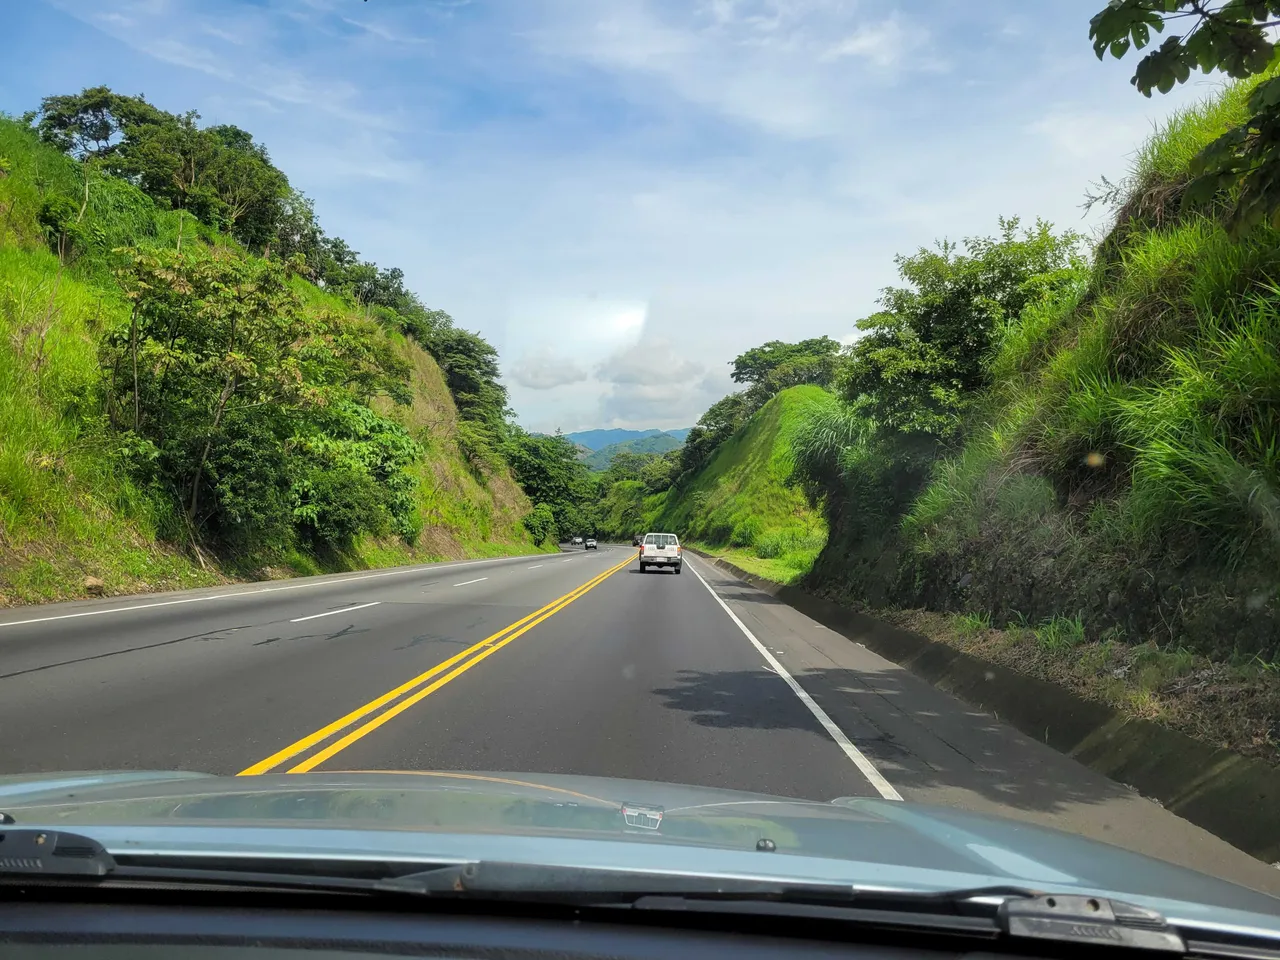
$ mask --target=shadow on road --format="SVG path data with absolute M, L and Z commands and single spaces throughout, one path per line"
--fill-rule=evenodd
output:
M 1023 735 L 993 717 L 929 688 L 932 697 L 922 693 L 923 682 L 907 674 L 832 668 L 798 672 L 793 677 L 900 792 L 908 795 L 958 789 L 971 791 L 999 805 L 1025 811 L 1056 812 L 1076 803 L 1100 804 L 1119 798 L 1132 799 L 1133 793 Z M 797 729 L 830 742 L 830 736 L 778 675 L 763 665 L 759 670 L 714 672 L 683 671 L 673 685 L 653 690 L 666 708 L 688 713 L 696 724 L 714 728 Z

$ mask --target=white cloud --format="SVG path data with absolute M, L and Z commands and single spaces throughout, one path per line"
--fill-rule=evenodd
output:
M 681 355 L 670 341 L 664 339 L 640 343 L 613 355 L 597 367 L 596 377 L 603 382 L 629 386 L 639 385 L 661 387 L 698 380 L 705 371 L 703 366 Z
M 555 355 L 550 349 L 544 349 L 524 356 L 511 367 L 509 376 L 515 383 L 533 390 L 548 390 L 584 381 L 589 375 L 587 370 L 573 360 Z
M 908 35 L 895 17 L 878 23 L 862 26 L 832 47 L 823 54 L 824 59 L 835 60 L 845 57 L 863 58 L 878 67 L 887 68 L 898 64 L 911 45 Z

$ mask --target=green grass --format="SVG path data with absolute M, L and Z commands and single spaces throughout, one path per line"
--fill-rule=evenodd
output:
M 1177 111 L 1156 128 L 1153 134 L 1142 143 L 1135 157 L 1132 173 L 1132 181 L 1145 186 L 1158 181 L 1168 182 L 1185 179 L 1190 163 L 1203 148 L 1229 129 L 1240 124 L 1248 117 L 1247 102 L 1252 90 L 1265 77 L 1261 75 L 1242 82 L 1224 84 L 1217 92 L 1196 103 Z
M 719 555 L 725 555 L 749 571 L 782 582 L 792 582 L 806 575 L 826 543 L 827 531 L 823 516 L 809 504 L 802 491 L 790 483 L 794 463 L 792 445 L 797 430 L 812 415 L 836 401 L 827 391 L 813 385 L 785 389 L 761 408 L 741 430 L 718 448 L 708 463 L 679 494 L 666 502 L 652 521 Z
M 174 246 L 180 219 L 125 182 L 92 174 L 83 222 L 85 241 L 62 265 L 50 251 L 36 221 L 43 197 L 55 192 L 80 199 L 84 185 L 81 166 L 42 144 L 20 123 L 0 116 L 0 150 L 9 174 L 0 178 L 0 605 L 82 596 L 85 576 L 101 577 L 109 594 L 210 584 L 232 577 L 256 575 L 264 563 L 281 574 L 301 575 L 437 559 L 528 552 L 534 549 L 520 521 L 530 504 L 504 468 L 479 476 L 466 465 L 456 443 L 457 412 L 438 366 L 423 350 L 393 335 L 413 366 L 413 404 L 383 410 L 406 425 L 425 449 L 416 469 L 423 534 L 413 546 L 394 539 L 359 541 L 348 554 L 310 555 L 285 545 L 278 556 L 225 558 L 225 568 L 209 557 L 202 564 L 192 552 L 171 499 L 137 486 L 126 470 L 99 403 L 97 342 L 104 331 L 127 320 L 128 308 L 112 276 L 115 246 Z M 294 286 L 309 309 L 348 312 L 350 307 L 335 296 L 296 277 Z M 183 244 L 230 243 L 187 216 L 182 222 Z
M 1085 629 L 1081 616 L 1070 617 L 1058 616 L 1046 620 L 1033 630 L 1035 638 L 1040 645 L 1051 651 L 1059 651 L 1077 647 L 1085 642 Z
M 966 637 L 971 637 L 992 628 L 992 619 L 990 613 L 961 613 L 953 616 L 952 621 L 955 628 L 960 635 Z

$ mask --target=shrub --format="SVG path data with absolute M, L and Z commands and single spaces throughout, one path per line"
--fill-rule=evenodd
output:
M 752 516 L 739 522 L 735 525 L 729 538 L 729 545 L 733 547 L 746 548 L 753 546 L 763 530 L 763 525 L 758 517 Z

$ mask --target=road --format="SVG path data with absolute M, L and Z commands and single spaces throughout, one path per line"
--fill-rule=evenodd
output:
M 114 769 L 184 769 L 226 774 L 327 770 L 471 770 L 582 774 L 670 781 L 824 800 L 840 796 L 880 796 L 947 805 L 1027 820 L 1090 836 L 1278 894 L 1280 874 L 1167 811 L 932 687 L 898 667 L 696 557 L 686 555 L 685 573 L 638 572 L 631 547 L 434 565 L 179 593 L 14 609 L 0 613 L 0 773 Z

